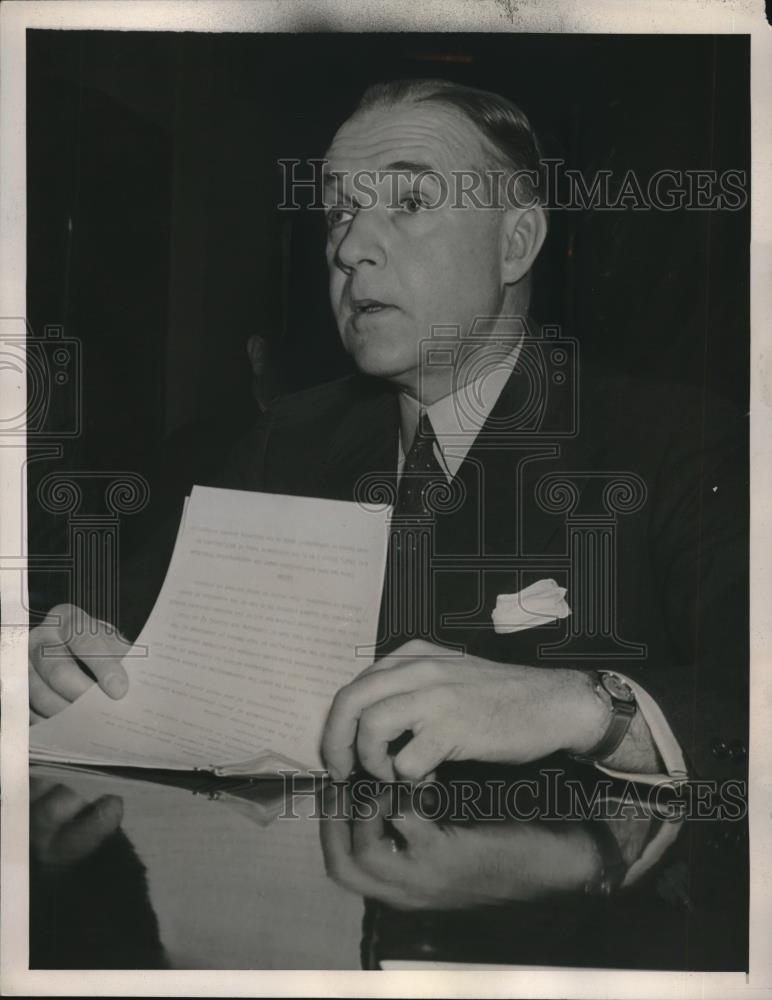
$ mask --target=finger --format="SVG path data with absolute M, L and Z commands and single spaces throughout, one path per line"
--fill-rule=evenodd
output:
M 76 630 L 82 631 L 86 622 L 90 622 L 91 618 L 81 609 L 71 604 L 62 604 L 54 607 L 50 610 L 42 622 L 31 630 L 28 637 L 28 648 L 30 659 L 39 658 L 40 650 L 45 649 L 63 651 L 67 644 L 69 636 Z
M 351 842 L 351 825 L 348 819 L 341 819 L 330 816 L 324 816 L 319 823 L 320 839 L 326 872 L 333 878 L 345 867 L 346 861 L 350 856 L 352 851 Z
M 59 611 L 60 623 L 54 631 L 60 642 L 52 641 L 49 631 L 35 628 L 35 637 L 31 636 L 30 647 L 31 657 L 40 676 L 52 686 L 49 677 L 56 673 L 57 666 L 68 653 L 77 658 L 93 675 L 101 689 L 115 700 L 123 697 L 128 689 L 128 676 L 120 661 L 128 651 L 128 644 L 112 626 L 88 615 L 80 609 L 73 606 L 63 606 Z M 74 684 L 72 671 L 59 669 L 59 676 L 64 676 L 66 684 Z
M 323 854 L 327 873 L 337 884 L 361 896 L 379 900 L 393 906 L 404 905 L 405 891 L 387 878 L 377 877 L 363 868 L 356 850 L 352 846 L 353 832 L 361 821 L 357 821 L 353 824 L 339 820 L 325 819 L 320 825 Z M 388 852 L 392 853 L 389 840 Z
M 359 718 L 365 709 L 387 697 L 419 690 L 430 685 L 441 683 L 445 676 L 445 668 L 434 660 L 411 660 L 404 664 L 360 676 L 336 694 L 326 723 L 321 745 L 322 755 L 333 777 L 341 780 L 349 775 L 354 765 L 355 757 L 354 751 Z
M 355 860 L 352 842 L 352 823 L 348 820 L 325 818 L 320 823 L 320 837 L 326 873 L 337 883 L 350 890 L 366 896 L 373 895 L 378 883 L 365 873 Z
M 65 823 L 78 814 L 85 804 L 84 799 L 64 785 L 58 784 L 37 799 L 30 810 L 30 835 L 37 848 L 46 841 Z
M 60 864 L 71 864 L 95 851 L 105 839 L 117 830 L 123 818 L 123 800 L 117 795 L 104 795 L 80 811 L 77 816 L 58 831 L 49 849 L 50 856 Z
M 30 708 L 38 715 L 47 718 L 54 715 L 72 703 L 55 692 L 41 678 L 30 663 L 28 669 L 29 697 Z
M 322 851 L 327 872 L 332 875 L 331 868 L 335 866 L 336 859 L 343 855 L 351 855 L 351 843 L 350 820 L 352 809 L 351 793 L 348 787 L 339 785 L 328 785 L 322 790 L 321 804 L 322 810 L 319 828 Z
M 352 833 L 353 856 L 362 870 L 377 879 L 393 882 L 404 880 L 405 862 L 390 824 L 386 822 L 384 813 L 379 809 L 376 816 L 367 820 L 354 821 Z
M 33 776 L 30 776 L 29 785 L 29 800 L 30 806 L 33 806 L 37 800 L 41 798 L 55 786 L 55 782 L 51 779 Z
M 56 784 L 36 800 L 34 804 L 34 822 L 36 827 L 58 826 L 72 819 L 86 804 L 83 798 L 66 785 Z
M 415 715 L 416 703 L 415 697 L 412 693 L 399 695 L 387 698 L 364 710 L 360 716 L 356 738 L 357 755 L 360 763 L 367 772 L 385 781 L 394 781 L 396 777 L 389 749 L 390 744 L 413 726 L 416 721 Z
M 443 836 L 443 832 L 437 824 L 436 819 L 424 814 L 420 807 L 405 810 L 392 817 L 391 822 L 394 829 L 404 841 L 407 852 L 419 850 L 425 853 Z
M 430 773 L 449 756 L 450 748 L 447 737 L 440 734 L 436 727 L 427 727 L 415 733 L 413 737 L 399 752 L 393 759 L 393 766 L 398 778 L 408 781 L 417 782 L 427 779 Z
M 98 636 L 77 636 L 70 639 L 69 647 L 72 652 L 91 672 L 100 688 L 110 697 L 116 700 L 124 697 L 128 690 L 129 682 L 128 675 L 120 660 L 126 653 L 125 645 L 114 636 L 103 634 Z
M 95 683 L 87 676 L 74 659 L 62 650 L 57 657 L 51 658 L 46 662 L 41 662 L 39 656 L 33 657 L 32 666 L 37 674 L 48 688 L 69 703 L 77 699 Z

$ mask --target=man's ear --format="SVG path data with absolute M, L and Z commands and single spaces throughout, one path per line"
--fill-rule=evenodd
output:
M 501 252 L 502 275 L 504 284 L 515 284 L 528 274 L 537 258 L 547 234 L 547 221 L 545 211 L 539 203 L 527 208 L 510 208 L 505 211 L 502 229 Z
M 264 337 L 258 334 L 253 334 L 247 339 L 246 348 L 253 374 L 260 375 L 265 367 L 266 359 L 266 341 Z

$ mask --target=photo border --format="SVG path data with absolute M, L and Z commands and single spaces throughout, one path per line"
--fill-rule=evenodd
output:
M 772 205 L 769 182 L 772 159 L 772 32 L 761 0 L 686 0 L 631 4 L 619 0 L 592 0 L 581 7 L 572 0 L 555 0 L 547 6 L 536 0 L 391 0 L 226 0 L 222 2 L 105 2 L 29 2 L 6 0 L 0 11 L 0 320 L 22 328 L 26 311 L 26 275 L 25 32 L 27 28 L 215 32 L 396 32 L 401 31 L 650 34 L 746 34 L 751 36 L 752 149 L 751 300 L 751 719 L 749 765 L 751 876 L 749 974 L 489 967 L 462 969 L 438 962 L 430 972 L 425 964 L 394 963 L 375 977 L 367 972 L 229 971 L 28 971 L 28 838 L 26 629 L 16 626 L 2 629 L 3 690 L 2 773 L 2 889 L 0 939 L 2 993 L 6 995 L 372 996 L 673 997 L 761 997 L 772 988 L 772 865 L 772 725 L 772 500 Z M 26 455 L 23 438 L 0 438 L 0 598 L 5 621 L 24 622 L 26 601 L 17 559 L 26 555 L 26 513 L 22 486 Z M 23 373 L 0 369 L 0 415 L 25 412 L 26 386 Z

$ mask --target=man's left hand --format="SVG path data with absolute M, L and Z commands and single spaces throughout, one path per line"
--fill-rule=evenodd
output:
M 422 640 L 412 640 L 374 664 L 336 694 L 322 738 L 322 754 L 333 778 L 342 779 L 349 775 L 357 762 L 369 773 L 382 780 L 422 780 L 444 761 L 471 760 L 517 764 L 540 759 L 560 750 L 582 754 L 598 742 L 608 724 L 609 710 L 593 691 L 588 676 L 577 670 L 504 664 L 469 655 L 454 655 L 450 650 Z M 408 731 L 411 737 L 393 757 L 389 752 L 389 744 Z

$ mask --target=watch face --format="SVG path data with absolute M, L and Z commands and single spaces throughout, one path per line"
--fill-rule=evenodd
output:
M 606 691 L 613 697 L 624 702 L 635 702 L 635 697 L 633 691 L 626 682 L 614 674 L 610 673 L 605 673 L 601 675 L 601 682 Z

